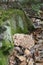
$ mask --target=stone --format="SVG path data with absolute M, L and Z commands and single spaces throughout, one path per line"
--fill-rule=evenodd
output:
M 21 65 L 27 65 L 26 61 L 24 61 L 19 64 Z
M 31 35 L 23 34 L 14 34 L 13 38 L 14 42 L 14 45 L 21 46 L 24 48 L 28 48 L 29 49 L 33 47 L 35 43 L 34 40 L 32 33 Z
M 34 62 L 32 58 L 31 57 L 28 63 L 28 65 L 34 65 Z
M 17 56 L 15 57 L 19 58 L 20 61 L 26 61 L 26 57 L 22 56 Z
M 22 48 L 21 50 L 20 47 L 14 47 L 14 48 L 20 55 L 24 55 L 23 54 Z
M 41 38 L 38 42 L 39 44 L 43 43 L 43 40 Z
M 28 56 L 32 53 L 27 49 L 25 49 L 24 53 L 27 57 Z

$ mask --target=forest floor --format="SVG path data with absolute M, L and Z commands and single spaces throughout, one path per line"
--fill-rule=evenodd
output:
M 19 38 L 22 39 L 22 41 L 19 40 L 18 43 L 16 41 L 17 45 L 14 44 L 14 48 L 13 51 L 11 53 L 9 58 L 9 65 L 43 65 L 43 12 L 41 13 L 42 16 L 41 17 L 33 16 L 34 13 L 32 12 L 31 14 L 32 14 L 32 16 L 29 15 L 28 13 L 30 13 L 30 12 L 27 12 L 25 11 L 25 12 L 29 18 L 30 17 L 31 20 L 31 19 L 35 28 L 35 30 L 31 32 L 31 34 L 30 35 L 24 35 L 24 34 L 22 34 L 24 36 L 24 39 L 26 38 L 27 40 L 23 40 L 23 37 L 20 35 L 20 36 L 18 36 L 18 39 L 17 36 L 15 36 L 15 41 L 17 37 L 18 40 Z M 30 44 L 27 44 L 27 43 L 30 43 Z M 25 41 L 27 42 L 26 44 Z M 31 37 L 31 35 L 33 36 Z M 21 43 L 20 45 L 19 43 Z M 32 38 L 32 37 L 34 37 Z M 30 38 L 28 39 L 28 38 Z M 28 42 L 27 41 L 28 40 Z M 26 9 L 27 10 L 27 9 Z M 33 14 L 32 13 L 33 13 Z M 25 43 L 25 44 L 24 44 Z
M 33 20 L 33 25 L 35 26 L 36 30 L 31 33 L 33 36 L 35 42 L 34 43 L 36 44 L 33 44 L 35 45 L 31 44 L 33 45 L 31 49 L 28 49 L 28 43 L 26 48 L 26 46 L 25 43 L 23 47 L 23 45 L 24 41 L 19 47 L 18 44 L 14 46 L 14 49 L 10 56 L 10 60 L 9 58 L 10 62 L 9 60 L 9 65 L 43 65 L 43 22 L 39 19 L 31 18 L 32 22 Z M 34 42 L 30 40 L 32 44 L 32 42 Z M 20 37 L 21 36 L 17 37 L 20 38 Z M 21 37 L 22 39 L 22 36 Z M 25 37 L 26 37 L 26 36 L 25 35 Z M 29 43 L 29 45 L 30 45 L 30 44 Z

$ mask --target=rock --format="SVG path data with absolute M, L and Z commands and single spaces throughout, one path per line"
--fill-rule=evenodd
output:
M 24 48 L 28 48 L 29 49 L 34 46 L 35 42 L 34 44 L 34 40 L 32 34 L 31 35 L 19 34 L 14 34 L 13 38 L 14 42 L 14 45 L 21 46 Z
M 41 38 L 38 42 L 39 44 L 43 43 L 43 40 Z
M 24 53 L 27 57 L 28 56 L 32 53 L 27 49 L 25 49 Z
M 24 61 L 19 64 L 21 65 L 27 65 L 26 61 Z
M 42 39 L 42 36 L 38 34 L 37 37 L 38 39 Z
M 41 24 L 40 26 L 37 22 L 33 22 L 35 23 L 33 24 L 35 28 L 35 29 L 40 28 L 41 28 Z
M 17 56 L 17 59 L 18 57 L 20 61 L 26 61 L 26 57 L 22 56 Z
M 28 65 L 34 65 L 34 62 L 32 58 L 30 58 L 30 62 L 29 60 Z
M 21 50 L 20 47 L 14 47 L 14 48 L 20 55 L 24 55 L 23 54 L 22 48 Z

